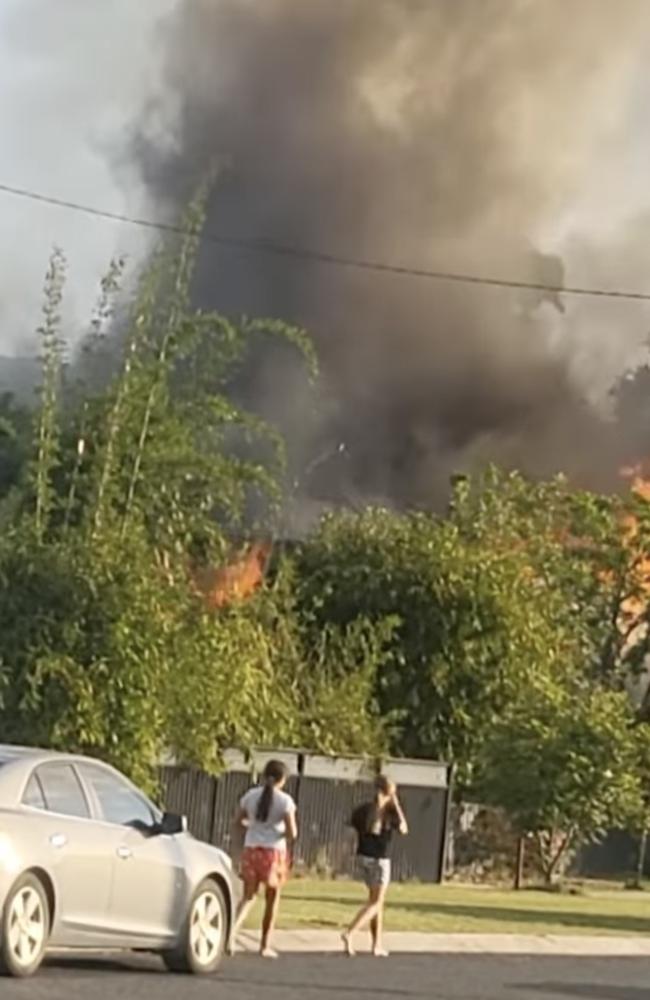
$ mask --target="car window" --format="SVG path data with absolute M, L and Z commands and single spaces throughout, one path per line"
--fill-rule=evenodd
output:
M 98 801 L 103 819 L 107 822 L 115 824 L 136 826 L 140 825 L 151 826 L 157 818 L 153 809 L 146 799 L 119 776 L 103 768 L 90 765 L 81 765 L 80 770 L 84 779 L 92 789 Z
M 42 789 L 48 811 L 62 815 L 84 818 L 90 818 L 90 813 L 82 787 L 73 768 L 66 764 L 47 764 L 37 769 L 36 773 Z
M 47 806 L 43 790 L 38 777 L 35 773 L 30 777 L 22 797 L 22 804 L 29 807 L 44 810 L 48 807 Z

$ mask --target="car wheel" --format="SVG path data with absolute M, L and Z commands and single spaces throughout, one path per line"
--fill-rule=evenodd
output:
M 189 973 L 197 975 L 209 975 L 215 972 L 221 963 L 225 949 L 228 931 L 228 911 L 223 890 L 214 880 L 208 879 L 199 886 L 191 901 L 181 934 L 178 948 L 174 951 L 166 953 L 163 957 L 167 966 L 171 971 Z
M 35 875 L 27 874 L 18 880 L 8 894 L 2 915 L 0 942 L 0 974 L 22 978 L 32 976 L 39 968 L 43 960 L 48 940 L 50 928 L 50 909 L 46 892 L 40 880 Z

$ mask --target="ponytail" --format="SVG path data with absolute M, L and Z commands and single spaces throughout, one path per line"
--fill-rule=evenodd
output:
M 267 822 L 273 801 L 274 788 L 285 781 L 288 775 L 286 767 L 282 762 L 270 760 L 267 764 L 264 771 L 262 793 L 258 802 L 256 812 L 256 820 L 263 823 Z
M 258 802 L 256 813 L 256 819 L 260 822 L 265 823 L 268 819 L 273 799 L 273 782 L 265 779 L 261 796 Z

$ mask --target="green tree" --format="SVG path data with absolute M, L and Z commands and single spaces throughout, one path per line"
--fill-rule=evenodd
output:
M 142 781 L 166 752 L 205 767 L 217 767 L 223 747 L 285 743 L 363 752 L 379 747 L 382 729 L 372 703 L 373 668 L 380 653 L 375 636 L 357 624 L 346 630 L 329 629 L 312 649 L 291 603 L 270 592 L 245 606 L 210 612 L 194 585 L 196 566 L 224 558 L 232 529 L 242 532 L 251 497 L 265 502 L 271 521 L 278 506 L 283 469 L 283 445 L 274 430 L 235 406 L 226 391 L 230 374 L 260 336 L 283 337 L 304 357 L 309 375 L 315 372 L 314 354 L 305 332 L 272 320 L 232 320 L 191 310 L 187 294 L 201 221 L 201 201 L 191 209 L 182 245 L 161 251 L 141 280 L 128 327 L 121 336 L 122 361 L 107 365 L 106 326 L 113 314 L 122 264 L 113 263 L 102 285 L 78 380 L 66 374 L 60 312 L 65 261 L 56 253 L 47 276 L 44 316 L 42 390 L 24 488 L 0 542 L 0 728 L 5 739 L 93 753 L 112 761 Z M 342 672 L 341 659 L 356 667 Z
M 299 603 L 294 569 L 289 560 L 284 560 L 273 583 L 259 594 L 257 600 L 249 605 L 249 610 L 262 625 L 272 644 L 272 655 L 281 688 L 290 693 L 297 708 L 295 715 L 300 727 L 294 734 L 294 744 L 318 749 L 322 752 L 381 755 L 388 747 L 392 721 L 389 714 L 381 713 L 376 694 L 378 678 L 389 657 L 394 621 L 385 619 L 379 626 L 363 617 L 342 625 L 330 623 L 321 626 L 316 617 Z
M 173 641 L 178 628 L 172 589 L 159 578 L 144 539 L 135 535 L 130 538 L 128 558 L 116 546 L 102 545 L 90 549 L 78 535 L 65 542 L 44 543 L 28 531 L 5 536 L 0 546 L 0 661 L 3 681 L 0 726 L 4 740 L 41 745 L 72 751 L 97 753 L 142 779 L 166 743 L 164 707 L 171 678 Z
M 477 784 L 484 801 L 504 809 L 521 836 L 532 835 L 536 839 L 546 882 L 550 884 L 561 873 L 571 850 L 586 842 L 599 840 L 612 828 L 626 828 L 635 823 L 643 808 L 642 784 L 638 764 L 630 702 L 625 694 L 596 688 L 578 698 L 563 686 L 542 684 L 527 692 L 526 697 L 514 703 L 493 726 L 483 750 Z
M 401 754 L 453 760 L 458 766 L 461 789 L 469 781 L 483 742 L 495 719 L 536 673 L 549 671 L 563 656 L 564 635 L 553 627 L 544 600 L 526 570 L 527 564 L 520 551 L 502 552 L 486 543 L 465 540 L 454 523 L 423 514 L 402 515 L 376 509 L 360 515 L 344 514 L 326 519 L 316 534 L 301 545 L 296 556 L 301 611 L 310 615 L 318 628 L 343 628 L 360 619 L 384 630 L 391 623 L 388 653 L 377 675 L 376 696 L 382 713 L 392 721 L 392 749 Z
M 216 614 L 207 612 L 194 602 L 183 619 L 183 634 L 178 646 L 176 669 L 182 673 L 182 691 L 172 684 L 167 729 L 171 745 L 182 760 L 217 768 L 220 750 L 226 747 L 298 746 L 326 753 L 380 754 L 386 747 L 385 727 L 374 702 L 374 680 L 382 654 L 375 631 L 356 624 L 348 630 L 325 630 L 316 645 L 306 640 L 303 625 L 285 599 L 263 590 L 255 599 Z
M 516 472 L 508 473 L 491 467 L 481 477 L 459 479 L 453 492 L 449 517 L 470 544 L 489 545 L 505 554 L 517 550 L 528 563 L 529 572 L 539 592 L 544 592 L 556 626 L 572 637 L 575 656 L 565 667 L 582 672 L 587 685 L 593 682 L 619 690 L 639 671 L 650 649 L 650 632 L 647 627 L 649 582 L 647 556 L 650 551 L 650 503 L 634 492 L 627 496 L 603 495 L 572 489 L 563 477 L 535 483 Z
M 10 393 L 1 393 L 0 398 L 0 524 L 4 517 L 8 516 L 12 506 L 11 501 L 18 490 L 27 463 L 31 441 L 31 416 L 27 408 L 18 404 Z

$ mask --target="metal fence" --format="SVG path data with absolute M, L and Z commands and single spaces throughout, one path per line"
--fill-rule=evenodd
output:
M 372 797 L 375 768 L 360 758 L 332 758 L 282 751 L 253 754 L 249 762 L 237 753 L 227 754 L 227 772 L 216 778 L 196 770 L 171 765 L 162 770 L 163 793 L 167 809 L 187 816 L 191 832 L 198 838 L 216 845 L 231 853 L 236 853 L 237 847 L 231 840 L 231 822 L 238 803 L 245 791 L 254 784 L 269 758 L 282 759 L 292 775 L 287 789 L 297 802 L 299 814 L 299 836 L 295 859 L 297 866 L 335 876 L 352 874 L 354 841 L 348 826 L 354 807 Z M 450 797 L 450 768 L 443 764 L 421 761 L 388 760 L 383 762 L 382 770 L 397 782 L 410 829 L 408 838 L 396 838 L 393 850 L 394 877 L 398 880 L 416 879 L 425 882 L 439 882 L 443 879 Z

